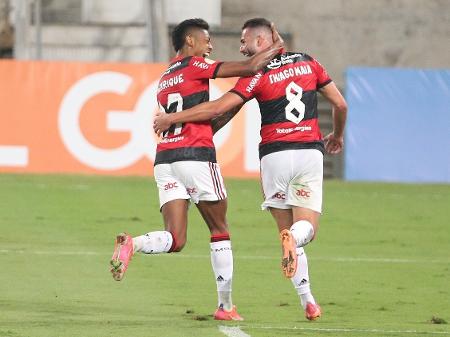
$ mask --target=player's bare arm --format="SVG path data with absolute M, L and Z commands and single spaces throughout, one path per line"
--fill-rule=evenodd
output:
M 254 75 L 271 61 L 280 51 L 284 46 L 284 42 L 275 27 L 273 23 L 271 24 L 273 44 L 261 51 L 256 54 L 250 58 L 244 61 L 232 62 L 224 62 L 220 67 L 217 73 L 216 77 L 221 78 L 241 76 L 241 77 L 245 77 Z
M 159 135 L 168 129 L 171 125 L 176 123 L 197 122 L 211 120 L 220 116 L 229 111 L 241 106 L 244 103 L 242 98 L 236 94 L 227 91 L 223 96 L 216 100 L 203 103 L 178 113 L 167 114 L 163 113 L 157 113 L 155 116 L 153 126 L 154 131 Z
M 346 121 L 347 113 L 347 105 L 345 99 L 337 88 L 333 81 L 329 83 L 318 91 L 329 101 L 332 106 L 333 126 L 333 131 L 324 138 L 326 151 L 331 154 L 336 154 L 342 151 L 344 144 L 344 130 Z
M 215 118 L 211 120 L 211 124 L 214 135 L 217 132 L 229 122 L 240 110 L 244 104 L 243 102 L 242 104 L 228 111 L 220 116 Z

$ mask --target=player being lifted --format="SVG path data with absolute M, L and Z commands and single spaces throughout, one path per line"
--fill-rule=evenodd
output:
M 157 146 L 154 173 L 159 191 L 160 206 L 165 226 L 164 231 L 155 231 L 133 238 L 128 234 L 124 233 L 117 235 L 114 253 L 111 260 L 111 271 L 115 280 L 121 281 L 134 252 L 152 254 L 178 252 L 182 250 L 186 242 L 189 200 L 194 202 L 211 232 L 210 249 L 212 266 L 216 281 L 218 294 L 218 307 L 213 318 L 220 320 L 243 320 L 232 303 L 231 295 L 233 270 L 233 259 L 228 225 L 226 219 L 227 195 L 216 159 L 212 128 L 210 121 L 195 123 L 176 123 L 165 133 Z M 253 75 L 269 62 L 283 46 L 283 42 L 274 28 L 270 28 L 274 43 L 272 43 L 248 60 L 237 62 L 216 62 L 205 58 L 212 52 L 212 46 L 207 23 L 201 19 L 190 19 L 182 22 L 173 29 L 172 36 L 172 43 L 177 54 L 161 77 L 157 91 L 157 101 L 162 111 L 173 113 L 189 108 L 209 100 L 209 79 Z
M 325 150 L 332 154 L 339 153 L 343 147 L 343 135 L 346 118 L 347 106 L 345 100 L 320 63 L 305 53 L 282 51 L 263 69 L 253 76 L 239 79 L 234 88 L 217 100 L 202 104 L 180 113 L 170 114 L 161 114 L 154 120 L 154 129 L 158 134 L 167 129 L 172 124 L 187 122 L 213 120 L 215 131 L 226 123 L 235 115 L 237 107 L 254 98 L 258 101 L 261 115 L 261 141 L 259 147 L 261 166 L 261 176 L 264 198 L 262 208 L 270 211 L 278 226 L 282 247 L 282 269 L 286 277 L 290 278 L 299 296 L 307 319 L 313 320 L 321 316 L 321 310 L 311 293 L 307 259 L 303 247 L 311 241 L 317 233 L 322 206 L 323 154 Z M 262 18 L 247 20 L 243 27 L 240 51 L 247 56 L 251 56 L 271 45 L 273 40 L 269 21 Z M 319 129 L 317 107 L 317 92 L 319 92 L 331 103 L 333 115 L 333 131 L 323 139 Z

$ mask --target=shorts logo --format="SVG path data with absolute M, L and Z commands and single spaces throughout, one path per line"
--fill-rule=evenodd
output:
M 278 193 L 274 194 L 272 198 L 284 200 L 286 199 L 286 197 L 285 193 L 277 192 Z
M 186 190 L 189 195 L 196 194 L 197 192 L 196 188 L 195 187 L 191 188 L 187 187 Z
M 165 185 L 164 186 L 164 190 L 166 191 L 174 188 L 178 188 L 177 183 L 178 182 L 170 182 Z
M 297 190 L 296 195 L 299 196 L 306 198 L 309 198 L 310 196 L 310 192 L 303 189 L 299 189 L 301 190 Z

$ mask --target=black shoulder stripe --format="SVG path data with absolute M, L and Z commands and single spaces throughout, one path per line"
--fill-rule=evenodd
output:
M 217 75 L 219 68 L 222 66 L 223 62 L 218 62 L 218 63 L 215 69 L 213 74 L 212 79 L 215 79 Z
M 233 93 L 237 95 L 242 98 L 242 99 L 244 102 L 244 103 L 250 100 L 251 99 L 247 98 L 237 91 L 233 89 L 232 88 L 229 92 Z
M 324 82 L 319 84 L 318 82 L 317 86 L 317 89 L 319 89 L 323 87 L 332 82 L 332 79 L 328 79 L 328 80 Z

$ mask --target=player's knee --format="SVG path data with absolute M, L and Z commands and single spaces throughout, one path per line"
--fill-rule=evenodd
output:
M 171 231 L 172 239 L 172 243 L 169 253 L 176 252 L 180 252 L 184 247 L 186 243 L 186 235 L 184 234 L 176 233 Z
M 180 252 L 184 247 L 186 242 L 184 241 L 180 242 L 177 242 L 174 244 L 172 250 L 171 248 L 171 252 Z

